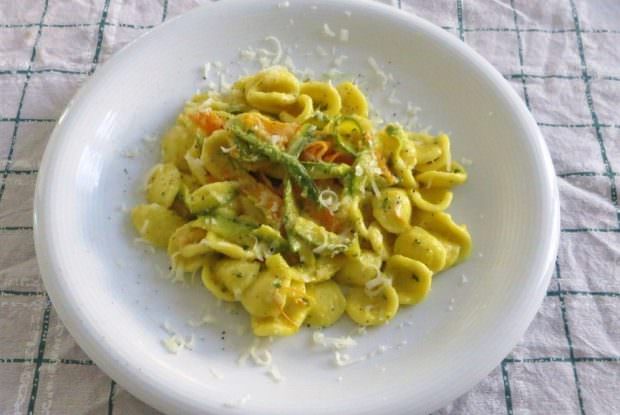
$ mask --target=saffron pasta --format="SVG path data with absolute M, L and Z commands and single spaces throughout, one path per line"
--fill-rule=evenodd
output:
M 239 302 L 248 313 L 256 336 L 287 336 L 296 333 L 303 325 L 322 328 L 333 324 L 345 314 L 359 325 L 370 326 L 385 324 L 402 308 L 418 304 L 431 292 L 433 276 L 467 258 L 473 245 L 467 227 L 456 223 L 446 211 L 453 200 L 452 188 L 468 180 L 464 167 L 452 160 L 449 136 L 407 131 L 396 123 L 377 128 L 368 120 L 369 105 L 362 91 L 351 81 L 337 85 L 313 80 L 300 81 L 285 68 L 275 66 L 238 80 L 227 93 L 199 93 L 190 99 L 172 127 L 161 138 L 161 162 L 151 169 L 146 184 L 145 203 L 132 208 L 131 220 L 141 239 L 167 251 L 174 275 L 198 274 L 204 288 L 221 301 Z

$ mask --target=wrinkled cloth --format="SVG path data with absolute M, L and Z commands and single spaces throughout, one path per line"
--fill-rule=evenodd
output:
M 384 2 L 432 21 L 480 52 L 500 71 L 521 96 L 542 129 L 557 171 L 561 200 L 561 242 L 556 269 L 543 305 L 526 334 L 506 359 L 482 383 L 437 413 L 449 414 L 620 414 L 620 229 L 618 205 L 620 158 L 620 4 L 619 0 L 404 0 Z M 119 48 L 161 22 L 201 4 L 194 0 L 22 0 L 0 2 L 0 413 L 75 414 L 143 414 L 158 413 L 130 395 L 101 372 L 79 348 L 63 326 L 46 295 L 38 273 L 33 244 L 32 217 L 33 190 L 41 156 L 57 118 L 78 87 Z

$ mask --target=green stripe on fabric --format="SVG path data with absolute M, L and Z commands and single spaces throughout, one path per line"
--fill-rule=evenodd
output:
M 167 19 L 168 9 L 168 0 L 164 0 L 163 2 L 163 6 L 162 17 L 161 22 L 163 22 Z
M 460 40 L 463 41 L 465 40 L 464 36 L 465 28 L 464 30 L 463 9 L 463 0 L 457 0 L 456 3 L 457 14 L 458 26 L 458 32 Z
M 612 204 L 616 207 L 616 219 L 620 228 L 620 211 L 618 208 L 618 202 L 617 191 L 615 181 L 611 176 L 613 172 L 607 153 L 602 132 L 599 123 L 599 119 L 594 107 L 591 84 L 589 77 L 589 70 L 587 64 L 580 25 L 581 26 L 577 8 L 575 4 L 574 0 L 568 0 L 571 8 L 576 37 L 578 51 L 581 64 L 582 76 L 584 80 L 586 100 L 595 131 L 597 141 L 599 145 L 602 159 L 605 167 L 606 172 L 610 174 L 610 196 Z
M 94 54 L 93 54 L 91 74 L 95 70 L 96 66 L 99 62 L 103 41 L 104 34 L 106 21 L 109 9 L 110 4 L 110 0 L 105 0 L 104 7 L 103 5 L 101 16 L 98 27 L 97 41 Z
M 561 276 L 560 264 L 556 261 L 556 277 L 559 289 L 558 292 L 558 297 L 560 305 L 560 311 L 566 338 L 569 350 L 570 361 L 576 386 L 576 390 L 580 411 L 581 415 L 585 415 L 585 409 L 584 409 L 582 393 L 579 378 L 576 367 L 574 349 L 568 321 L 565 298 L 562 291 L 560 282 Z
M 11 165 L 20 122 L 20 118 L 23 106 L 24 100 L 32 74 L 31 70 L 35 60 L 37 52 L 37 48 L 42 34 L 42 25 L 48 10 L 48 0 L 44 0 L 42 13 L 40 18 L 37 32 L 33 44 L 27 71 L 19 100 L 10 141 L 5 168 L 2 174 L 2 181 L 0 184 L 0 201 L 2 200 L 6 186 L 7 171 L 10 169 Z
M 109 415 L 113 415 L 114 409 L 114 397 L 116 390 L 116 384 L 114 380 L 111 380 L 110 387 L 110 389 L 108 399 L 108 410 L 107 414 Z
M 509 415 L 513 415 L 513 410 L 512 397 L 509 378 L 506 362 L 505 358 L 500 365 L 501 371 L 504 390 L 504 394 L 507 414 Z
M 33 414 L 36 403 L 37 396 L 40 377 L 40 369 L 43 363 L 46 344 L 49 327 L 49 321 L 51 310 L 51 302 L 48 298 L 46 304 L 43 316 L 42 323 L 41 332 L 37 356 L 35 363 L 35 366 L 31 391 L 30 396 L 27 413 L 31 415 Z
M 531 111 L 530 101 L 527 87 L 526 80 L 524 76 L 524 64 L 523 45 L 523 41 L 521 35 L 520 29 L 518 23 L 518 17 L 514 2 L 514 0 L 510 0 L 510 6 L 512 10 L 513 20 L 516 35 L 518 52 L 518 57 L 521 77 L 519 78 L 521 82 L 523 94 L 524 99 L 526 107 Z

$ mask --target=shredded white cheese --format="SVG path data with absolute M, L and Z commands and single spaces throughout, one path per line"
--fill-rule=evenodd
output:
M 131 159 L 135 158 L 138 154 L 136 150 L 132 149 L 126 149 L 119 152 L 119 154 L 123 157 Z
M 352 13 L 351 11 L 347 10 L 345 10 L 344 13 L 347 17 L 351 17 Z
M 221 373 L 213 368 L 209 368 L 209 372 L 217 379 L 223 379 L 224 377 Z
M 327 36 L 332 38 L 336 36 L 336 33 L 332 30 L 330 28 L 327 23 L 324 23 L 323 26 L 323 34 Z
M 271 366 L 272 362 L 272 356 L 266 345 L 260 340 L 262 339 L 255 338 L 252 344 L 240 357 L 237 363 L 241 365 L 246 362 L 248 358 L 251 358 L 254 363 L 258 366 L 266 367 Z
M 341 56 L 336 57 L 333 62 L 335 66 L 341 66 L 344 62 L 344 61 L 348 59 L 348 56 L 344 55 L 339 55 Z
M 267 373 L 274 381 L 274 382 L 278 383 L 283 382 L 284 378 L 278 368 L 274 365 L 272 365 L 268 371 Z
M 251 395 L 250 394 L 246 394 L 238 400 L 224 403 L 224 406 L 230 408 L 240 408 L 244 406 L 251 397 Z
M 192 327 L 198 327 L 203 325 L 210 324 L 216 322 L 216 318 L 211 315 L 212 314 L 206 313 L 198 321 L 194 320 L 191 320 L 191 319 L 187 321 L 187 324 Z
M 349 364 L 351 360 L 349 355 L 345 353 L 342 353 L 338 351 L 334 351 L 334 363 L 338 366 L 345 366 Z
M 314 331 L 312 338 L 314 343 L 329 349 L 336 350 L 341 350 L 350 348 L 354 347 L 358 344 L 354 339 L 349 336 L 343 337 L 328 337 L 323 333 L 318 331 Z
M 463 285 L 468 283 L 469 282 L 468 277 L 464 274 L 462 274 L 461 278 L 461 282 Z
M 324 207 L 328 209 L 332 214 L 337 211 L 340 205 L 339 198 L 337 194 L 333 190 L 329 189 L 323 189 L 319 194 L 319 204 Z
M 463 166 L 468 166 L 472 165 L 473 161 L 467 158 L 463 157 L 461 159 L 461 164 L 465 165 Z
M 355 168 L 355 176 L 360 177 L 364 174 L 364 170 L 362 166 L 358 164 Z
M 286 8 L 288 8 L 290 6 L 290 2 L 288 1 L 284 1 L 279 3 L 278 3 L 277 7 L 281 9 Z
M 252 61 L 254 61 L 255 60 L 257 56 L 257 52 L 250 47 L 248 49 L 242 50 L 240 52 L 240 57 L 247 60 Z
M 319 45 L 317 45 L 316 48 L 317 53 L 322 57 L 328 56 L 328 52 L 325 49 Z
M 340 33 L 339 40 L 344 43 L 348 42 L 349 40 L 349 33 L 348 29 L 340 29 Z
M 382 87 L 385 87 L 387 83 L 388 79 L 388 75 L 382 70 L 380 68 L 376 61 L 373 57 L 369 57 L 368 62 L 371 67 L 374 71 Z
M 220 146 L 220 151 L 221 149 L 222 153 L 228 154 L 229 153 L 235 149 L 236 149 L 236 145 L 233 144 L 229 147 Z
M 264 41 L 271 42 L 275 50 L 276 51 L 272 52 L 272 56 L 274 56 L 273 60 L 271 62 L 272 65 L 277 65 L 280 61 L 282 58 L 282 48 L 280 40 L 277 37 L 273 36 L 267 36 Z
M 209 73 L 211 69 L 211 64 L 210 62 L 206 62 L 203 67 L 203 79 L 207 80 L 209 76 Z
M 162 343 L 169 352 L 173 354 L 177 354 L 181 349 L 185 348 L 191 351 L 193 344 L 193 335 L 188 342 L 184 337 L 178 334 L 174 334 L 162 340 Z
M 376 277 L 366 282 L 365 287 L 365 291 L 368 296 L 373 297 L 381 293 L 383 287 L 392 285 L 392 279 L 385 277 L 377 268 L 377 273 Z
M 388 98 L 388 103 L 394 105 L 402 104 L 401 103 L 401 101 L 395 96 L 396 92 L 396 90 L 392 90 Z

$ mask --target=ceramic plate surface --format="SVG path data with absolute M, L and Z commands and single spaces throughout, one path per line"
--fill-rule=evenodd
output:
M 450 402 L 486 376 L 514 346 L 534 316 L 544 296 L 558 244 L 559 226 L 558 196 L 552 164 L 540 132 L 516 93 L 488 63 L 450 34 L 422 20 L 382 5 L 357 1 L 295 1 L 285 8 L 272 1 L 223 1 L 202 7 L 162 25 L 125 48 L 97 71 L 70 104 L 53 133 L 39 173 L 35 204 L 35 239 L 42 276 L 54 305 L 75 339 L 94 362 L 132 394 L 167 413 L 220 413 L 224 411 L 258 414 L 426 414 Z M 261 366 L 238 366 L 238 357 L 252 342 L 246 314 L 218 305 L 203 288 L 173 284 L 159 277 L 168 268 L 165 253 L 152 254 L 134 241 L 135 237 L 123 208 L 139 203 L 145 174 L 159 156 L 158 146 L 143 137 L 160 134 L 172 123 L 188 97 L 206 83 L 202 78 L 204 62 L 221 62 L 226 79 L 209 75 L 217 86 L 258 68 L 257 63 L 239 58 L 242 49 L 275 51 L 276 43 L 267 36 L 275 36 L 282 44 L 282 59 L 289 55 L 298 68 L 311 68 L 317 76 L 334 67 L 334 59 L 346 54 L 337 70 L 356 78 L 366 88 L 375 108 L 388 119 L 407 120 L 406 102 L 419 107 L 418 124 L 451 133 L 454 158 L 472 159 L 469 182 L 457 189 L 451 212 L 458 223 L 468 224 L 476 247 L 470 260 L 436 277 L 429 298 L 418 306 L 401 309 L 391 324 L 354 336 L 359 345 L 347 351 L 353 361 L 373 353 L 377 356 L 339 369 L 333 365 L 331 352 L 312 346 L 310 329 L 272 343 L 271 354 L 285 381 L 276 384 Z M 195 337 L 194 349 L 171 355 L 162 345 L 164 322 L 178 334 Z M 217 323 L 195 328 L 186 324 L 207 312 L 218 318 Z M 331 336 L 347 335 L 356 328 L 345 320 L 325 332 Z M 372 56 L 390 79 L 385 89 L 367 59 Z M 349 42 L 340 41 L 341 28 L 349 31 Z M 336 36 L 325 35 L 324 23 Z

